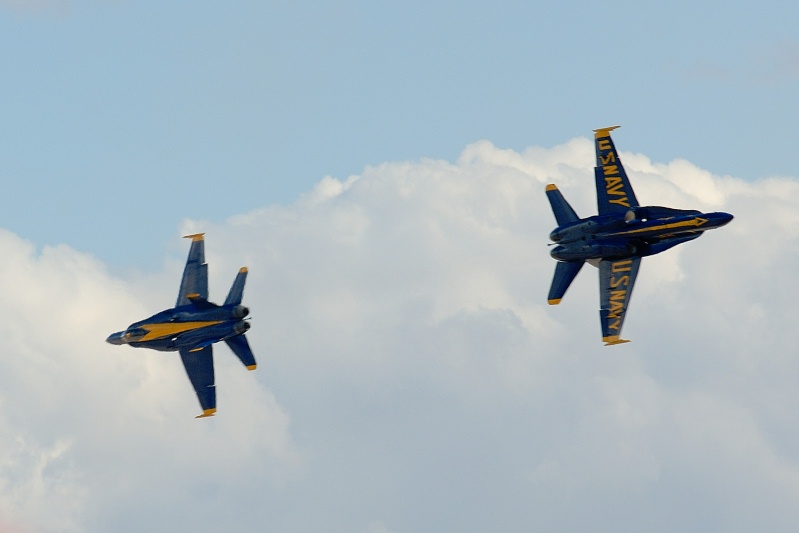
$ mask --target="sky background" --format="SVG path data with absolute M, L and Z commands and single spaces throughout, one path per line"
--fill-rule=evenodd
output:
M 486 138 L 502 148 L 550 147 L 598 128 L 621 123 L 628 133 L 624 146 L 664 162 L 683 157 L 705 168 L 751 180 L 774 175 L 796 175 L 799 50 L 793 22 L 799 8 L 792 2 L 771 3 L 768 10 L 755 2 L 604 3 L 600 9 L 593 2 L 242 2 L 228 3 L 37 0 L 2 0 L 0 16 L 0 91 L 0 176 L 13 192 L 0 199 L 0 224 L 39 244 L 69 243 L 117 267 L 154 268 L 183 217 L 217 221 L 270 204 L 288 205 L 325 175 L 342 179 L 384 162 L 428 158 L 454 160 L 467 144 Z
M 799 170 L 796 162 L 799 68 L 796 3 L 752 3 L 428 2 L 252 2 L 248 3 L 0 0 L 0 232 L 0 531 L 14 533 L 230 530 L 388 533 L 458 531 L 795 531 L 799 518 L 799 374 L 793 333 L 798 317 L 795 266 L 799 258 Z M 596 273 L 582 272 L 558 308 L 545 305 L 554 264 L 545 245 L 554 223 L 543 190 L 554 181 L 581 216 L 594 214 L 592 129 L 616 124 L 614 137 L 641 203 L 734 213 L 732 224 L 643 263 L 625 327 L 626 346 L 601 346 Z M 260 368 L 249 374 L 223 345 L 216 350 L 219 415 L 195 421 L 199 407 L 177 356 L 104 344 L 107 334 L 174 304 L 188 244 L 180 235 L 204 230 L 212 300 L 222 300 L 241 265 L 251 268 L 244 300 L 253 313 L 250 337 Z

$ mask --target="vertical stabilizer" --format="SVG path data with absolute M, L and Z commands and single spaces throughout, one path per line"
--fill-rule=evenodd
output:
M 550 184 L 546 186 L 546 194 L 549 200 L 550 204 L 558 225 L 560 226 L 580 220 L 576 213 L 554 184 Z
M 241 304 L 245 284 L 248 271 L 247 267 L 242 267 L 239 271 L 235 279 L 227 297 L 223 305 L 237 305 Z
M 559 304 L 565 293 L 583 266 L 584 261 L 567 262 L 557 261 L 555 272 L 548 297 L 548 304 L 555 305 Z

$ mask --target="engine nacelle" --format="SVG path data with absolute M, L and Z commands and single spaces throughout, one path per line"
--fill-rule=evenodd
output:
M 246 306 L 238 305 L 233 308 L 232 313 L 232 317 L 235 318 L 242 319 L 249 315 L 249 310 Z
M 569 261 L 623 257 L 627 257 L 636 253 L 636 247 L 626 242 L 600 241 L 589 243 L 577 242 L 566 245 L 559 245 L 553 248 L 550 253 L 553 258 L 562 261 Z
M 557 228 L 551 232 L 549 237 L 553 242 L 570 241 L 576 240 L 587 234 L 595 233 L 598 229 L 598 224 L 594 221 L 588 220 L 586 221 L 582 221 L 568 226 L 564 226 Z
M 239 321 L 241 322 L 236 323 L 234 327 L 234 332 L 238 335 L 246 333 L 250 328 L 251 327 L 249 322 L 243 321 Z

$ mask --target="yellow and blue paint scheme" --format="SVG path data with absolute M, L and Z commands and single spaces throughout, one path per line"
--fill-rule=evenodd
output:
M 594 130 L 596 155 L 595 184 L 597 193 L 598 215 L 585 218 L 579 217 L 554 184 L 546 185 L 546 193 L 558 225 L 549 235 L 554 244 L 550 252 L 551 256 L 558 261 L 548 297 L 549 305 L 558 305 L 586 261 L 598 267 L 600 284 L 600 317 L 603 339 L 608 346 L 628 342 L 621 338 L 621 330 L 640 264 L 641 258 L 659 253 L 679 244 L 698 238 L 705 231 L 726 225 L 733 219 L 732 215 L 722 212 L 703 213 L 696 210 L 686 210 L 655 206 L 640 206 L 610 135 L 618 126 Z
M 198 418 L 213 416 L 216 411 L 216 399 L 212 344 L 223 340 L 250 371 L 258 367 L 245 335 L 251 324 L 246 320 L 250 310 L 241 304 L 248 270 L 244 267 L 240 268 L 223 306 L 208 302 L 207 269 L 204 254 L 204 234 L 188 235 L 192 242 L 180 287 L 176 306 L 130 325 L 126 330 L 111 334 L 106 340 L 110 344 L 149 348 L 161 351 L 178 351 L 188 376 L 194 388 L 203 412 Z

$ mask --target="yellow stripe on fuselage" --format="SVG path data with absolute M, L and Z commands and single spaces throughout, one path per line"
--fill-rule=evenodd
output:
M 698 227 L 703 225 L 709 221 L 700 217 L 697 217 L 692 219 L 673 223 L 654 226 L 608 234 L 612 236 L 621 235 L 628 235 L 651 232 L 659 232 L 663 230 L 687 227 Z
M 141 342 L 174 336 L 185 332 L 199 329 L 210 326 L 216 325 L 222 323 L 222 321 L 197 321 L 195 322 L 178 322 L 160 323 L 146 324 L 139 326 L 148 332 L 145 336 L 136 341 Z

